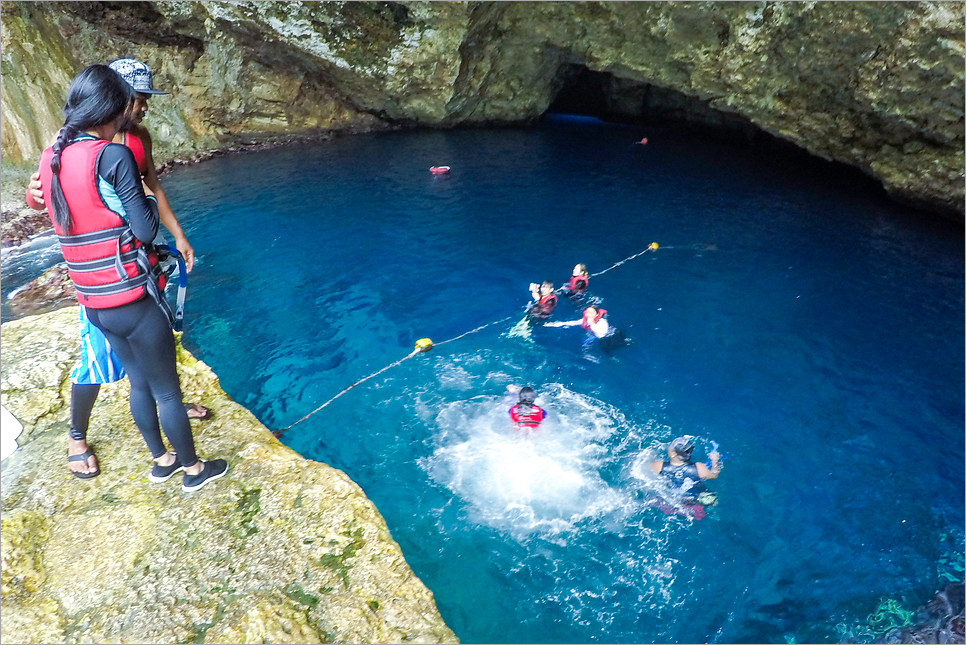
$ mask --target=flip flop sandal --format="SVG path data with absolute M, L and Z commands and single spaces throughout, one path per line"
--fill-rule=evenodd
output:
M 208 419 L 213 415 L 210 409 L 203 406 L 189 403 L 184 405 L 186 413 L 193 411 L 198 412 L 200 407 L 204 412 L 201 416 L 189 416 L 189 420 L 204 420 Z
M 82 461 L 86 463 L 91 456 L 95 456 L 92 450 L 89 447 L 84 453 L 68 456 L 68 462 Z M 88 473 L 84 473 L 70 470 L 71 474 L 80 479 L 92 479 L 100 474 L 99 466 L 95 471 Z

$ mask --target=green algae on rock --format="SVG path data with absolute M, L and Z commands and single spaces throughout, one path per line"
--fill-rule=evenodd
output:
M 147 482 L 151 459 L 129 415 L 126 380 L 103 387 L 92 417 L 89 443 L 97 453 L 102 473 L 84 482 L 69 475 L 65 455 L 70 373 L 78 342 L 77 307 L 2 324 L 2 402 L 24 425 L 19 449 L 4 462 L 2 473 L 2 624 L 2 642 L 250 642 L 301 643 L 350 642 L 458 642 L 439 615 L 432 595 L 411 571 L 379 513 L 357 485 L 337 469 L 304 459 L 277 441 L 250 413 L 227 397 L 210 369 L 178 345 L 179 372 L 186 400 L 198 401 L 215 411 L 212 420 L 193 423 L 199 455 L 227 458 L 232 466 L 226 478 L 194 494 L 181 493 L 177 477 L 163 485 Z

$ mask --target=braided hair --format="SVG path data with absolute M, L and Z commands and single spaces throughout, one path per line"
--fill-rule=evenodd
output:
M 52 147 L 53 155 L 50 164 L 52 175 L 50 190 L 51 201 L 50 206 L 54 221 L 63 232 L 69 233 L 72 223 L 71 214 L 60 183 L 61 157 L 64 149 L 71 144 L 78 135 L 86 130 L 109 123 L 124 112 L 134 95 L 134 90 L 124 79 L 106 65 L 91 65 L 82 70 L 73 80 L 68 90 L 66 103 L 63 109 L 65 121 Z

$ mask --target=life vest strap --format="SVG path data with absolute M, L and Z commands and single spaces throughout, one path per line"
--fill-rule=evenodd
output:
M 135 252 L 135 262 L 140 256 L 140 251 L 143 247 L 138 247 L 137 240 L 130 227 L 126 227 L 117 238 L 115 255 L 113 262 L 117 274 L 120 281 L 125 281 L 129 278 L 124 266 L 122 259 L 122 248 L 128 244 Z
M 92 272 L 101 270 L 111 268 L 116 266 L 116 256 L 84 261 L 67 261 L 68 268 L 72 271 L 81 273 Z M 127 263 L 135 261 L 137 257 L 137 249 L 132 249 L 120 254 L 120 258 L 123 263 Z
M 112 240 L 121 236 L 126 231 L 131 231 L 128 225 L 106 229 L 75 235 L 58 235 L 61 246 L 73 247 L 78 246 L 83 246 Z
M 124 292 L 144 285 L 149 282 L 147 274 L 140 274 L 136 276 L 129 278 L 125 281 L 106 285 L 80 285 L 75 282 L 74 285 L 77 292 L 88 297 L 97 296 L 106 296 Z
M 160 262 L 151 267 L 148 250 L 154 248 L 149 245 L 145 244 L 138 248 L 138 254 L 137 261 L 138 265 L 145 277 L 151 277 L 146 280 L 145 287 L 148 292 L 161 308 L 168 320 L 169 326 L 174 327 L 175 321 L 174 314 L 164 297 L 163 293 L 159 287 L 158 281 L 162 274 Z
M 177 259 L 178 265 L 178 277 L 179 283 L 177 297 L 177 304 L 174 313 L 174 318 L 173 327 L 175 331 L 182 331 L 183 327 L 185 296 L 186 298 L 187 276 L 186 264 L 184 258 L 177 248 L 166 244 L 159 244 L 154 247 L 161 254 L 166 254 Z M 170 279 L 170 272 L 168 276 Z

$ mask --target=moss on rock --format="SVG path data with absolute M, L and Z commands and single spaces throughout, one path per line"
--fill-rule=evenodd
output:
M 178 476 L 163 485 L 148 482 L 151 459 L 130 417 L 126 381 L 103 386 L 93 413 L 89 441 L 99 460 L 102 474 L 88 481 L 69 475 L 65 454 L 70 372 L 78 343 L 77 307 L 2 324 L 2 403 L 24 424 L 20 449 L 2 463 L 2 642 L 457 642 L 437 612 L 431 592 L 413 575 L 379 513 L 357 485 L 339 471 L 301 457 L 277 441 L 249 412 L 229 399 L 208 367 L 178 345 L 179 372 L 187 400 L 200 401 L 215 412 L 210 421 L 192 422 L 199 455 L 226 458 L 232 466 L 226 477 L 196 493 L 182 493 Z

